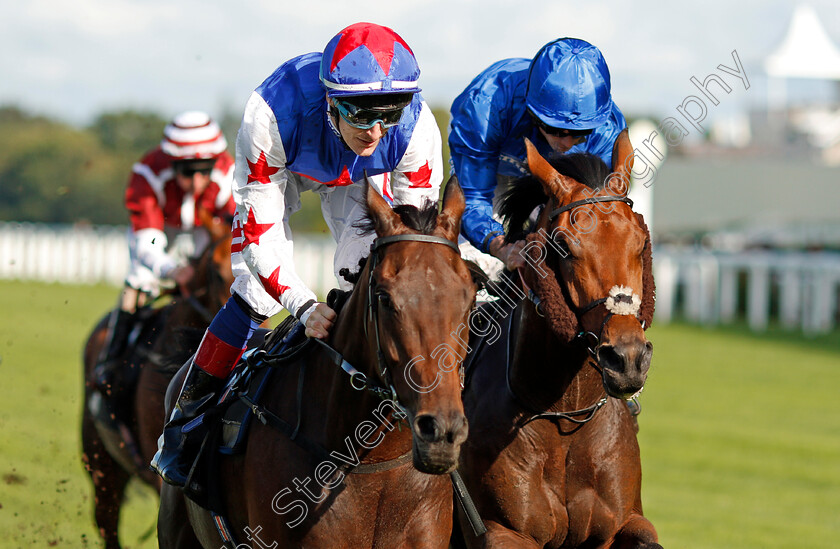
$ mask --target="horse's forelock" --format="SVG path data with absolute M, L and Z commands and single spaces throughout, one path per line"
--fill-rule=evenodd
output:
M 413 205 L 398 205 L 393 207 L 394 212 L 399 216 L 402 223 L 411 230 L 424 234 L 431 235 L 437 227 L 438 211 L 436 203 L 428 200 L 427 199 L 421 208 Z M 375 224 L 366 210 L 364 217 L 353 225 L 364 234 L 369 234 L 375 232 Z
M 595 155 L 587 153 L 573 153 L 569 154 L 554 155 L 549 160 L 551 165 L 562 175 L 569 177 L 591 189 L 598 189 L 604 186 L 607 179 L 611 175 L 611 170 L 601 158 Z

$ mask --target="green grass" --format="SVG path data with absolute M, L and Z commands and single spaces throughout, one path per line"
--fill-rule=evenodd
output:
M 664 547 L 719 548 L 807 548 L 834 547 L 840 533 L 840 403 L 834 394 L 840 384 L 840 339 L 836 334 L 812 340 L 780 331 L 755 336 L 739 326 L 710 329 L 674 325 L 651 328 L 649 335 L 655 346 L 651 375 L 643 397 L 644 410 L 640 418 L 640 441 L 643 459 L 643 499 L 647 515 L 655 522 Z
M 81 547 L 102 547 L 93 522 L 92 486 L 81 462 L 80 425 L 82 401 L 81 351 L 84 341 L 98 318 L 115 303 L 118 290 L 111 287 L 67 286 L 1 281 L 0 289 L 0 439 L 0 548 Z M 139 541 L 156 520 L 156 496 L 151 489 L 138 483 L 129 486 L 129 501 L 123 514 L 122 540 L 125 546 L 135 548 L 157 548 L 155 536 Z
M 657 527 L 666 548 L 833 548 L 840 537 L 840 401 L 833 395 L 840 382 L 840 336 L 810 339 L 780 331 L 755 336 L 741 327 L 706 329 L 675 325 L 653 327 L 648 333 L 656 348 L 650 379 L 642 399 L 640 442 L 643 458 L 645 511 Z M 0 548 L 59 547 L 101 547 L 92 519 L 92 491 L 80 457 L 79 428 L 81 404 L 80 348 L 94 322 L 115 302 L 117 290 L 109 287 L 81 287 L 0 281 L 0 490 Z M 121 534 L 124 545 L 135 548 L 156 548 L 155 538 L 140 539 L 156 521 L 156 496 L 137 483 L 131 487 Z

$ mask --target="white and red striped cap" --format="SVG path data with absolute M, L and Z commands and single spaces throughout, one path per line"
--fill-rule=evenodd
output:
M 161 149 L 172 158 L 180 160 L 188 159 L 215 158 L 227 149 L 227 142 L 218 124 L 206 113 L 199 111 L 187 111 L 176 116 L 164 129 L 164 137 L 161 142 Z

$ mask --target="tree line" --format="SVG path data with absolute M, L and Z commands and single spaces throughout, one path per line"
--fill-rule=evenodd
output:
M 87 127 L 75 127 L 56 119 L 29 113 L 15 106 L 0 106 L 0 221 L 35 222 L 63 224 L 89 224 L 124 225 L 129 222 L 123 199 L 133 164 L 160 142 L 167 119 L 156 112 L 128 110 L 100 113 Z M 327 232 L 315 193 L 303 193 L 303 209 L 291 218 L 295 230 L 314 232 Z M 226 112 L 218 115 L 211 113 L 219 122 L 228 140 L 231 154 L 241 113 Z M 448 149 L 445 144 L 449 113 L 444 109 L 433 109 L 444 138 L 444 166 L 448 173 Z

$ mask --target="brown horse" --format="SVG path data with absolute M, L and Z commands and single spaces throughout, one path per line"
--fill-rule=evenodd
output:
M 460 447 L 468 433 L 461 400 L 458 367 L 464 354 L 457 333 L 465 325 L 476 294 L 470 273 L 455 246 L 465 202 L 457 181 L 451 180 L 445 191 L 442 211 L 401 206 L 392 210 L 376 192 L 367 190 L 368 213 L 378 239 L 327 341 L 334 351 L 310 341 L 309 352 L 275 369 L 264 394 L 265 410 L 293 425 L 300 420 L 296 441 L 269 425 L 253 422 L 244 455 L 224 458 L 219 481 L 226 505 L 228 523 L 236 542 L 263 547 L 394 548 L 405 547 L 446 548 L 452 528 L 452 490 L 448 474 L 457 466 Z M 163 486 L 158 527 L 161 548 L 194 546 L 178 506 L 184 497 L 177 488 Z M 187 500 L 189 521 L 204 547 L 219 547 L 223 541 L 208 511 Z
M 643 388 L 653 350 L 643 331 L 653 312 L 653 283 L 650 274 L 650 242 L 646 226 L 625 197 L 632 161 L 632 149 L 624 131 L 615 147 L 613 157 L 618 168 L 613 174 L 596 156 L 571 155 L 555 161 L 567 171 L 561 175 L 527 142 L 529 166 L 534 178 L 511 189 L 503 199 L 502 212 L 512 230 L 519 228 L 536 206 L 543 206 L 525 246 L 526 267 L 521 268 L 520 301 L 507 297 L 514 308 L 505 312 L 498 301 L 492 320 L 498 327 L 496 342 L 473 343 L 475 353 L 463 397 L 471 435 L 462 450 L 461 472 L 488 530 L 478 538 L 464 526 L 466 544 L 471 548 L 660 547 L 654 527 L 643 515 L 640 495 L 641 471 L 635 425 L 625 401 Z
M 92 371 L 106 339 L 108 314 L 97 324 L 85 345 L 83 357 L 85 388 L 82 424 L 83 459 L 94 486 L 95 521 L 107 549 L 119 548 L 118 530 L 119 514 L 126 485 L 133 475 L 160 490 L 160 479 L 149 470 L 148 465 L 157 448 L 157 439 L 164 425 L 164 397 L 167 385 L 177 369 L 197 348 L 202 332 L 229 295 L 229 288 L 233 280 L 230 264 L 231 235 L 229 225 L 200 211 L 201 224 L 210 232 L 211 243 L 200 257 L 194 261 L 195 275 L 184 295 L 175 298 L 164 307 L 146 311 L 154 317 L 149 320 L 133 355 L 126 358 L 124 372 L 139 367 L 136 385 L 132 385 L 130 394 L 118 389 L 117 399 L 131 404 L 117 430 L 112 429 L 95 420 L 89 405 L 94 395 L 91 382 Z M 178 364 L 174 369 L 164 366 Z

